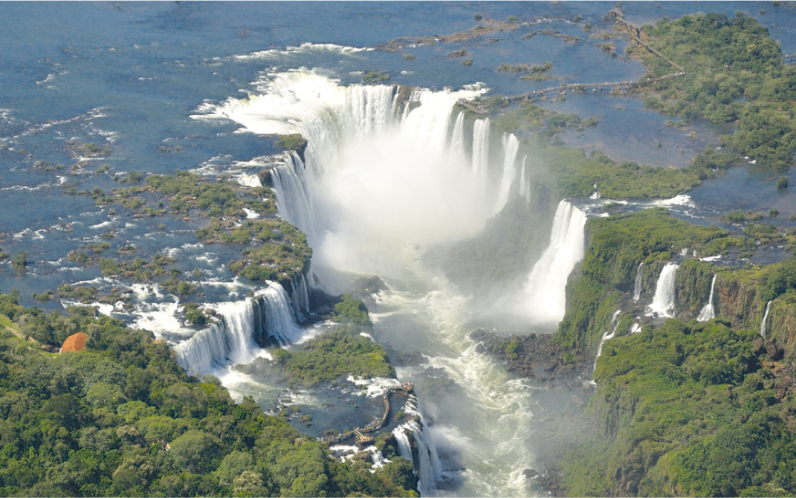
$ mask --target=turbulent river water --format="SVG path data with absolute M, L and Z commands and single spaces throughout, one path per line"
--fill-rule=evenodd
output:
M 501 496 L 540 494 L 541 488 L 524 470 L 543 470 L 537 420 L 545 413 L 573 409 L 570 397 L 518 378 L 480 351 L 469 335 L 478 326 L 506 333 L 552 333 L 564 313 L 566 279 L 584 253 L 583 226 L 601 200 L 560 201 L 543 233 L 541 254 L 508 286 L 481 302 L 452 283 L 425 256 L 436 246 L 474 238 L 509 203 L 518 200 L 533 210 L 534 161 L 518 151 L 518 136 L 496 129 L 486 118 L 468 121 L 453 109 L 457 100 L 487 93 L 515 94 L 547 86 L 550 82 L 527 82 L 495 70 L 499 64 L 553 63 L 555 76 L 572 81 L 630 80 L 645 72 L 639 62 L 608 56 L 583 30 L 586 21 L 596 30 L 610 28 L 604 19 L 610 3 L 519 4 L 498 2 L 478 5 L 437 3 L 299 4 L 0 4 L 8 29 L 0 76 L 0 248 L 10 254 L 27 251 L 29 266 L 22 276 L 7 262 L 0 263 L 0 289 L 19 288 L 25 303 L 56 310 L 73 302 L 33 302 L 31 294 L 69 284 L 130 291 L 133 308 L 102 304 L 100 311 L 156 333 L 174 345 L 182 365 L 192 373 L 216 373 L 237 399 L 251 395 L 267 408 L 286 393 L 252 371 L 237 371 L 233 365 L 271 357 L 253 341 L 257 334 L 269 333 L 288 345 L 323 332 L 325 325 L 305 326 L 298 321 L 308 310 L 307 287 L 319 286 L 332 293 L 347 292 L 358 277 L 378 275 L 387 285 L 370 304 L 374 339 L 397 353 L 421 354 L 423 360 L 397 369 L 400 381 L 414 383 L 418 397 L 405 408 L 422 413 L 422 425 L 405 427 L 420 443 L 420 491 L 425 495 Z M 227 175 L 243 186 L 259 185 L 258 172 L 269 168 L 280 215 L 306 233 L 314 253 L 311 273 L 288 293 L 276 284 L 259 285 L 234 277 L 225 264 L 236 255 L 234 248 L 197 243 L 193 232 L 202 222 L 170 218 L 140 218 L 123 209 L 96 205 L 90 197 L 68 195 L 67 190 L 114 189 L 129 172 L 164 173 L 187 170 L 214 178 Z M 658 166 L 681 166 L 723 130 L 700 125 L 697 129 L 665 127 L 665 120 L 631 99 L 584 95 L 546 106 L 561 111 L 602 117 L 596 129 L 562 136 L 567 144 L 603 149 L 618 160 L 646 158 Z M 181 300 L 161 288 L 103 276 L 97 266 L 84 266 L 66 258 L 69 251 L 104 242 L 114 251 L 133 244 L 140 255 L 162 254 L 175 258 L 175 267 L 202 290 L 202 301 L 224 321 L 202 331 L 184 324 Z M 769 178 L 750 168 L 667 203 L 678 215 L 709 224 L 726 206 L 728 191 L 746 210 L 778 208 L 782 216 L 796 213 L 788 193 L 754 198 L 743 193 L 749 182 L 763 185 Z M 408 43 L 396 54 L 373 48 L 401 36 L 448 34 L 472 28 L 476 12 L 494 19 L 519 18 L 521 29 L 460 42 Z M 626 19 L 646 21 L 693 11 L 758 12 L 756 3 L 664 4 L 628 5 Z M 304 157 L 275 148 L 273 134 L 300 133 L 309 140 Z M 313 407 L 320 425 L 328 392 L 292 392 L 291 403 Z M 772 14 L 759 15 L 776 37 L 796 51 L 795 36 Z M 373 69 L 390 74 L 390 80 L 380 85 L 361 85 L 362 76 Z M 78 145 L 91 143 L 109 151 L 101 157 L 82 157 Z M 582 40 L 575 44 L 560 36 L 524 36 L 547 28 Z M 652 306 L 661 316 L 670 313 L 664 292 Z M 447 55 L 456 50 L 468 50 L 472 66 Z M 662 149 L 646 137 L 664 129 Z M 406 435 L 397 429 L 398 445 L 407 453 Z

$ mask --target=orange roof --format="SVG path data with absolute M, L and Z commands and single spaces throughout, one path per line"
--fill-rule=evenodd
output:
M 85 349 L 85 343 L 88 337 L 84 332 L 78 332 L 66 338 L 60 350 L 61 353 L 69 351 L 74 352 L 81 351 Z

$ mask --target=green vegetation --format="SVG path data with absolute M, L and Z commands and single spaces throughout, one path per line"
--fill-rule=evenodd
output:
M 11 261 L 14 268 L 17 272 L 21 274 L 25 272 L 28 263 L 27 258 L 28 253 L 26 251 L 22 251 L 17 253 L 13 256 Z
M 791 103 L 796 97 L 796 68 L 784 65 L 779 45 L 769 35 L 768 30 L 753 19 L 738 13 L 733 19 L 721 14 L 700 14 L 684 17 L 674 22 L 664 19 L 655 26 L 645 26 L 643 30 L 649 38 L 649 44 L 667 58 L 685 69 L 688 74 L 682 77 L 663 80 L 653 86 L 659 97 L 645 96 L 645 104 L 656 111 L 681 116 L 687 121 L 703 118 L 716 122 L 737 122 L 737 130 L 734 135 L 723 138 L 724 143 L 742 155 L 754 158 L 780 171 L 786 171 L 793 163 L 793 155 L 796 150 L 796 124 Z M 649 70 L 649 78 L 655 78 L 678 71 L 665 60 L 648 53 L 643 59 Z
M 446 55 L 450 58 L 456 58 L 465 57 L 469 55 L 470 55 L 469 52 L 464 49 L 460 49 L 449 53 Z
M 644 210 L 636 213 L 588 219 L 585 231 L 590 244 L 583 260 L 580 274 L 568 288 L 566 314 L 560 324 L 556 339 L 560 344 L 582 351 L 595 352 L 601 336 L 609 326 L 621 293 L 633 288 L 639 263 L 644 262 L 647 267 L 656 262 L 669 259 L 671 254 L 683 248 L 703 250 L 711 241 L 728 237 L 727 232 L 716 227 L 692 225 L 671 216 L 662 208 Z
M 788 407 L 794 400 L 781 397 L 786 392 L 768 369 L 761 366 L 764 358 L 753 353 L 755 332 L 733 330 L 719 320 L 696 325 L 669 320 L 657 330 L 647 326 L 640 334 L 615 339 L 605 344 L 594 375 L 599 387 L 589 407 L 603 434 L 572 448 L 560 463 L 564 473 L 563 490 L 567 495 L 720 496 L 783 496 L 796 492 L 796 480 L 791 470 L 796 463 L 796 438 L 788 427 L 795 421 Z
M 198 326 L 202 326 L 206 325 L 208 321 L 208 317 L 203 311 L 199 309 L 197 303 L 189 303 L 184 306 L 184 309 L 186 320 L 189 324 Z
M 524 150 L 534 150 L 534 156 L 528 159 L 542 171 L 546 171 L 548 175 L 547 182 L 557 186 L 559 197 L 588 197 L 594 190 L 595 183 L 603 197 L 616 198 L 659 198 L 670 197 L 687 192 L 699 184 L 702 176 L 707 177 L 707 173 L 695 168 L 660 168 L 629 162 L 616 163 L 600 152 L 592 153 L 591 158 L 586 157 L 582 149 L 553 145 L 534 135 L 520 140 Z M 565 126 L 569 125 L 565 119 L 555 121 Z
M 390 75 L 386 73 L 378 71 L 368 71 L 362 78 L 362 83 L 381 83 L 390 79 Z
M 146 187 L 118 190 L 117 197 L 128 207 L 139 210 L 148 210 L 147 204 L 152 201 L 144 195 L 151 192 L 164 197 L 169 209 L 176 214 L 196 214 L 210 220 L 209 224 L 196 230 L 196 237 L 204 243 L 222 243 L 242 246 L 242 258 L 229 263 L 230 270 L 254 281 L 273 280 L 285 283 L 305 270 L 312 253 L 306 241 L 306 236 L 291 225 L 276 217 L 276 208 L 273 190 L 264 187 L 243 189 L 231 182 L 210 182 L 194 173 L 180 172 L 173 176 L 157 175 L 148 176 Z M 184 282 L 177 282 L 178 275 L 176 270 L 166 272 L 162 264 L 167 261 L 161 258 L 151 264 L 162 268 L 149 268 L 144 260 L 138 258 L 125 262 L 99 260 L 104 274 L 121 274 L 142 281 L 151 281 L 153 276 L 171 275 L 172 279 L 164 284 L 174 288 L 175 292 L 191 294 L 196 289 Z M 284 135 L 276 145 L 292 149 L 298 148 L 301 153 L 306 146 L 306 140 L 299 135 Z M 243 207 L 258 213 L 261 219 L 247 219 Z M 158 207 L 164 206 L 164 200 L 158 200 Z M 245 219 L 239 225 L 236 219 Z
M 472 59 L 469 58 L 462 61 L 461 62 L 462 65 L 467 66 L 471 66 L 472 64 Z
M 531 66 L 527 64 L 513 65 L 502 63 L 496 70 L 500 72 L 514 72 L 525 73 L 520 79 L 526 80 L 541 81 L 554 78 L 548 74 L 549 70 L 553 68 L 553 64 L 550 62 L 545 62 L 544 64 Z
M 361 328 L 353 326 L 341 326 L 310 341 L 298 351 L 291 352 L 283 349 L 277 349 L 274 354 L 275 363 L 274 367 L 293 384 L 311 386 L 352 375 L 364 378 L 383 377 L 395 377 L 395 372 L 388 362 L 384 348 L 367 338 L 359 335 Z
M 15 296 L 0 294 L 0 366 L 0 445 L 0 493 L 5 496 L 374 496 L 417 495 L 401 486 L 413 484 L 412 465 L 399 457 L 373 474 L 367 462 L 342 463 L 331 457 L 325 445 L 294 430 L 284 418 L 267 416 L 250 398 L 236 405 L 214 378 L 204 382 L 187 376 L 174 361 L 174 353 L 164 341 L 153 341 L 152 333 L 126 329 L 121 322 L 105 317 L 93 319 L 93 308 L 69 308 L 67 316 L 20 307 Z M 57 348 L 66 336 L 80 330 L 88 334 L 86 351 L 56 355 L 39 350 L 36 345 L 13 336 L 6 326 Z M 395 448 L 382 441 L 386 454 L 395 455 Z
M 372 325 L 368 315 L 367 309 L 364 303 L 360 300 L 354 298 L 349 294 L 344 294 L 341 298 L 340 302 L 335 305 L 331 318 L 335 322 L 347 324 L 352 324 L 357 326 L 368 327 Z
M 274 144 L 278 147 L 296 151 L 302 159 L 307 146 L 307 140 L 300 134 L 292 134 L 288 135 L 280 135 L 279 140 Z
M 788 188 L 789 184 L 789 181 L 787 177 L 783 176 L 782 176 L 777 179 L 776 185 L 778 190 L 782 190 Z

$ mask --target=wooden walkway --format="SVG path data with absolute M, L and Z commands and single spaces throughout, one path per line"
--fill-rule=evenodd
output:
M 358 443 L 372 442 L 372 438 L 365 435 L 374 432 L 386 425 L 389 417 L 390 409 L 390 397 L 393 392 L 401 392 L 407 395 L 413 393 L 413 386 L 410 384 L 405 384 L 400 386 L 389 388 L 383 395 L 384 413 L 380 419 L 363 428 L 358 427 L 336 436 L 322 438 L 321 440 L 331 445 L 343 441 L 352 437 L 356 437 Z

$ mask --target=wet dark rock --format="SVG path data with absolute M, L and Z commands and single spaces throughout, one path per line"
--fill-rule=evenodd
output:
M 388 289 L 387 285 L 377 276 L 373 276 L 371 277 L 362 277 L 353 282 L 352 289 L 353 293 L 371 294 L 371 295 Z
M 753 353 L 757 355 L 758 355 L 762 354 L 766 352 L 764 339 L 762 337 L 758 336 L 753 341 Z
M 390 351 L 389 357 L 393 366 L 416 366 L 428 364 L 428 358 L 418 351 L 406 352 L 406 353 L 394 351 Z
M 508 370 L 522 377 L 528 378 L 555 386 L 562 386 L 576 381 L 580 382 L 580 378 L 589 377 L 592 364 L 591 359 L 578 354 L 553 342 L 552 335 L 544 334 L 530 334 L 526 336 L 504 336 L 481 329 L 477 329 L 470 334 L 470 338 L 480 343 L 476 350 L 506 363 Z
M 539 474 L 536 470 L 530 469 L 524 469 L 522 473 L 525 478 L 528 479 L 535 479 Z
M 781 360 L 784 356 L 784 349 L 778 344 L 776 338 L 765 342 L 765 349 L 767 357 L 773 361 L 777 361 Z

